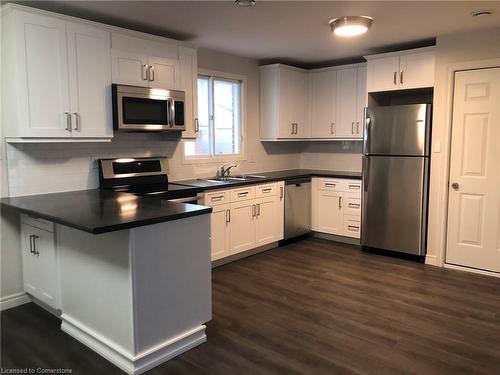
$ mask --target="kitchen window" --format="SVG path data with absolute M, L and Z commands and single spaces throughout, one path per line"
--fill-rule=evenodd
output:
M 199 132 L 196 140 L 184 140 L 184 153 L 185 159 L 224 159 L 229 157 L 233 161 L 235 156 L 242 156 L 243 141 L 242 110 L 242 99 L 243 79 L 239 79 L 219 73 L 220 74 L 202 74 L 198 76 L 198 110 Z

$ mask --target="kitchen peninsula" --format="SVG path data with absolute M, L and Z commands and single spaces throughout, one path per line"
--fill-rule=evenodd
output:
M 204 324 L 211 319 L 210 209 L 206 207 L 141 197 L 130 194 L 95 189 L 91 190 L 8 198 L 1 199 L 2 209 L 15 209 L 21 213 L 24 274 L 25 289 L 48 309 L 61 317 L 63 330 L 130 374 L 139 374 L 189 349 L 206 341 Z

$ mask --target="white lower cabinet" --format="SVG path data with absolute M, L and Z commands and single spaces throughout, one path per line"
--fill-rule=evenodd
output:
M 360 238 L 361 198 L 361 180 L 356 180 L 325 178 L 312 178 L 312 230 L 318 232 L 356 238 Z
M 272 243 L 283 239 L 284 207 L 284 182 L 265 184 L 208 192 L 205 194 L 201 204 L 212 207 L 211 222 L 211 252 L 213 261 Z
M 60 309 L 60 303 L 58 281 L 58 275 L 57 258 L 54 232 L 30 225 L 33 224 L 37 225 L 37 219 L 26 218 L 21 225 L 22 243 L 23 273 L 23 278 L 24 288 L 26 292 L 54 309 Z

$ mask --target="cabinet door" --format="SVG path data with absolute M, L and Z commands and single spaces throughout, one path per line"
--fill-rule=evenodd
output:
M 23 271 L 27 273 L 23 275 L 24 279 L 25 290 L 54 309 L 60 309 L 60 303 L 58 281 L 58 274 L 54 234 L 43 230 L 26 225 L 22 225 L 23 254 Z
M 67 26 L 68 46 L 68 56 L 72 121 L 73 128 L 72 137 L 112 137 L 111 102 L 111 66 L 110 33 L 102 30 L 87 26 L 68 22 Z
M 212 207 L 211 220 L 211 257 L 212 261 L 222 258 L 229 255 L 229 227 L 231 218 L 230 217 L 230 204 L 225 204 Z
M 234 254 L 254 248 L 255 240 L 254 221 L 255 205 L 253 200 L 244 201 L 235 203 L 231 203 L 230 216 L 230 254 Z
M 357 69 L 357 88 L 356 111 L 356 115 L 355 138 L 363 138 L 364 109 L 367 105 L 367 80 L 367 67 L 361 67 Z
M 368 92 L 386 91 L 398 89 L 399 60 L 399 56 L 392 56 L 390 57 L 380 58 L 368 61 L 367 66 L 368 70 L 367 85 Z
M 306 113 L 306 73 L 287 68 L 280 68 L 279 79 L 279 138 L 301 138 L 309 136 L 309 132 Z
M 434 87 L 434 72 L 435 60 L 434 51 L 429 52 L 425 52 L 402 55 L 400 58 L 400 68 L 399 85 L 401 89 L 408 89 L 430 87 Z
M 356 136 L 356 123 L 357 101 L 357 68 L 350 68 L 337 71 L 337 97 L 336 114 L 335 137 L 342 138 L 351 138 Z
M 315 72 L 311 73 L 310 80 L 311 78 L 311 134 L 312 138 L 330 138 L 334 136 L 336 97 L 336 71 Z
M 112 50 L 112 83 L 148 87 L 148 83 L 146 69 L 148 63 L 148 59 L 147 55 L 140 54 L 113 49 Z
M 17 59 L 19 66 L 19 112 L 20 136 L 25 137 L 69 137 L 71 133 L 67 128 L 69 119 L 66 114 L 70 111 L 66 30 L 66 23 L 56 18 L 24 13 L 18 15 L 17 26 Z
M 262 246 L 279 240 L 280 231 L 277 224 L 278 220 L 278 212 L 279 198 L 275 196 L 273 197 L 269 197 L 257 199 L 255 201 L 256 208 L 255 225 L 255 247 Z
M 192 48 L 183 47 L 179 47 L 180 66 L 181 74 L 181 88 L 185 93 L 185 119 L 186 129 L 182 134 L 182 138 L 196 138 L 199 130 L 198 123 L 197 81 L 198 79 L 197 50 Z
M 149 87 L 163 89 L 180 89 L 181 87 L 180 64 L 178 59 L 168 59 L 166 58 L 149 56 L 148 60 L 150 68 L 149 71 Z
M 317 217 L 316 218 L 316 230 L 320 232 L 339 235 L 343 234 L 344 225 L 343 221 L 344 217 L 343 212 L 343 193 L 334 191 L 319 191 L 316 201 L 316 205 L 315 209 Z

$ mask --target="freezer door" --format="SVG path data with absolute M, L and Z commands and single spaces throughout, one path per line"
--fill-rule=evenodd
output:
M 431 107 L 429 104 L 418 104 L 414 105 L 404 105 L 368 108 L 366 109 L 364 149 L 364 155 L 398 155 L 425 156 L 429 155 L 429 146 Z
M 419 255 L 425 254 L 427 191 L 427 183 L 426 179 L 428 164 L 428 158 L 420 157 L 363 156 L 363 188 L 362 225 L 361 244 L 365 246 Z

